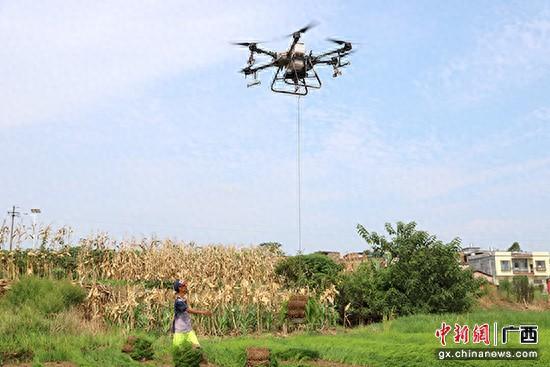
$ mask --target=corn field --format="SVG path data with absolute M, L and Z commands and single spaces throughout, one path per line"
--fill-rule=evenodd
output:
M 273 270 L 282 256 L 278 253 L 262 247 L 241 248 L 213 245 L 199 247 L 191 243 L 152 240 L 128 241 L 117 242 L 105 234 L 82 239 L 74 246 L 69 245 L 66 238 L 71 229 L 40 231 L 50 235 L 41 237 L 39 249 L 21 250 L 19 243 L 15 251 L 0 251 L 0 278 L 13 280 L 25 275 L 33 275 L 60 279 L 68 278 L 84 286 L 89 292 L 83 308 L 88 318 L 100 318 L 111 324 L 130 329 L 138 328 L 148 330 L 165 331 L 169 328 L 173 312 L 174 293 L 170 286 L 175 279 L 185 279 L 189 285 L 188 301 L 192 308 L 212 310 L 213 317 L 194 316 L 194 328 L 203 335 L 225 335 L 278 330 L 285 325 L 286 303 L 292 293 L 309 294 L 311 298 L 309 326 L 316 328 L 333 326 L 338 319 L 333 305 L 337 290 L 331 288 L 320 294 L 312 294 L 306 289 L 290 291 L 283 289 Z

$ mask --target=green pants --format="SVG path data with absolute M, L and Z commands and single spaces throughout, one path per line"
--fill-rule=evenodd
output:
M 177 332 L 173 334 L 173 345 L 175 346 L 179 346 L 187 342 L 192 344 L 195 346 L 200 346 L 196 335 L 194 331 L 192 329 L 191 331 L 183 333 L 179 333 Z

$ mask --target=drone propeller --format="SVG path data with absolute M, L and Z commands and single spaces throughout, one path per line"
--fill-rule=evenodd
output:
M 355 48 L 354 50 L 346 51 L 340 54 L 340 57 L 345 57 L 356 52 Z
M 231 42 L 232 45 L 246 47 L 250 48 L 251 46 L 254 47 L 258 45 L 259 44 L 265 43 L 267 41 L 252 41 L 250 42 Z
M 250 55 L 248 59 L 248 66 L 252 66 L 255 63 L 254 52 L 257 52 L 257 45 L 263 42 L 255 41 L 253 42 L 232 42 L 232 44 L 238 46 L 247 47 L 250 51 Z M 244 68 L 243 71 L 244 73 Z
M 310 29 L 317 26 L 320 23 L 316 21 L 313 21 L 309 23 L 309 24 L 295 32 L 300 33 L 304 33 Z
M 351 49 L 353 43 L 353 45 L 361 44 L 361 43 L 349 41 L 337 39 L 331 38 L 327 38 L 326 40 L 328 41 L 339 45 L 349 47 L 347 48 Z
M 298 30 L 286 36 L 287 37 L 298 37 L 303 33 L 307 32 L 310 29 L 319 25 L 319 22 L 315 21 L 311 21 L 310 23 Z
M 326 40 L 330 42 L 332 42 L 340 45 L 344 45 L 348 43 L 352 43 L 351 42 L 337 39 L 331 38 L 327 38 Z
M 255 45 L 258 43 L 256 42 L 232 42 L 233 45 L 241 46 L 245 47 L 249 47 L 251 45 Z

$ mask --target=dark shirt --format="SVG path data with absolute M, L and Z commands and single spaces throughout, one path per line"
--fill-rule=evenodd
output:
M 177 296 L 174 304 L 174 308 L 175 314 L 173 323 L 172 328 L 173 333 L 183 333 L 188 332 L 192 330 L 191 319 L 190 315 L 188 311 L 188 305 L 185 299 L 179 296 Z

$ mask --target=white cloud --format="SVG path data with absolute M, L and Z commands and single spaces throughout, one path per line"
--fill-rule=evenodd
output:
M 310 137 L 309 145 L 314 148 L 304 158 L 307 176 L 324 183 L 315 193 L 315 197 L 335 198 L 329 194 L 336 191 L 342 196 L 358 195 L 362 198 L 398 198 L 404 202 L 413 203 L 447 198 L 455 193 L 473 188 L 478 192 L 486 190 L 492 191 L 512 181 L 517 186 L 520 178 L 531 175 L 530 185 L 543 184 L 546 177 L 535 174 L 550 165 L 550 158 L 548 154 L 540 156 L 498 161 L 489 159 L 528 143 L 532 137 L 533 131 L 520 123 L 501 131 L 496 131 L 464 143 L 459 141 L 449 141 L 448 137 L 432 132 L 418 132 L 413 136 L 402 137 L 390 128 L 383 129 L 382 126 L 392 126 L 386 122 L 382 124 L 359 111 L 336 112 L 332 113 L 315 111 L 305 117 L 325 125 L 321 135 Z M 346 191 L 342 186 L 338 177 L 346 177 Z M 500 192 L 504 197 L 507 192 Z
M 300 19 L 280 21 L 281 13 L 287 8 L 267 2 L 252 3 L 243 1 L 235 2 L 203 1 L 198 2 L 170 1 L 127 0 L 114 2 L 95 1 L 91 2 L 51 1 L 47 2 L 25 1 L 2 2 L 0 8 L 0 127 L 44 121 L 64 114 L 77 113 L 82 109 L 109 98 L 135 95 L 150 82 L 191 72 L 244 55 L 228 45 L 229 40 L 265 35 L 267 30 L 295 27 Z M 301 10 L 309 4 L 300 4 Z
M 503 24 L 492 30 L 479 35 L 473 50 L 450 61 L 436 72 L 428 76 L 425 81 L 418 83 L 423 92 L 428 96 L 435 94 L 444 96 L 451 100 L 466 103 L 476 102 L 511 87 L 526 85 L 540 78 L 548 78 L 550 69 L 550 11 L 545 11 L 530 19 L 510 19 Z
M 543 121 L 550 121 L 550 108 L 546 107 L 542 107 L 535 110 L 531 113 L 531 117 Z

